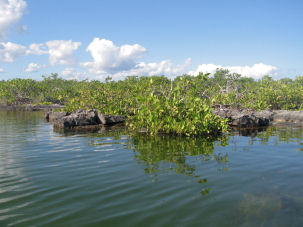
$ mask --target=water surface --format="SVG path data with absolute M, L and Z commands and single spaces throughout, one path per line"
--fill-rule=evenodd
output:
M 303 167 L 303 129 L 292 127 L 268 128 L 262 131 L 234 133 L 219 141 L 206 141 L 202 138 L 187 138 L 132 136 L 124 129 L 101 129 L 96 132 L 54 132 L 52 126 L 43 120 L 43 112 L 12 112 L 0 111 L 0 226 L 41 226 L 45 225 L 56 226 L 303 226 L 303 181 L 302 177 Z

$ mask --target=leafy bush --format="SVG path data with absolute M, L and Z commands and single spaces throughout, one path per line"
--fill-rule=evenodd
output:
M 208 105 L 204 104 L 202 99 L 199 97 L 185 96 L 184 91 L 181 86 L 180 81 L 173 90 L 163 90 L 155 94 L 152 90 L 149 96 L 143 96 L 139 98 L 139 106 L 130 120 L 129 126 L 135 130 L 146 129 L 147 133 L 154 134 L 162 133 L 184 135 L 188 136 L 199 135 L 211 136 L 216 135 L 223 131 L 227 131 L 226 121 L 214 115 Z
M 163 76 L 141 77 L 132 76 L 120 81 L 113 81 L 108 77 L 105 82 L 95 81 L 78 81 L 59 78 L 57 74 L 52 74 L 40 81 L 25 79 L 16 79 L 4 81 L 0 81 L 0 103 L 10 105 L 45 103 L 56 103 L 65 105 L 65 111 L 73 111 L 79 109 L 97 109 L 104 114 L 121 114 L 129 117 L 129 126 L 137 130 L 145 127 L 150 134 L 156 134 L 162 132 L 173 134 L 192 135 L 211 135 L 226 130 L 226 123 L 212 114 L 211 107 L 218 105 L 228 105 L 235 108 L 249 108 L 258 110 L 271 109 L 303 110 L 303 77 L 299 76 L 295 79 L 285 78 L 278 81 L 266 76 L 257 81 L 251 78 L 245 78 L 237 74 L 230 73 L 226 70 L 218 70 L 213 77 L 208 74 L 201 73 L 195 77 L 187 75 L 178 76 L 173 81 Z

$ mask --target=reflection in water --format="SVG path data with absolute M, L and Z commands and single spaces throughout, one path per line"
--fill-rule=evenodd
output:
M 99 137 L 103 135 L 108 137 L 111 136 L 118 136 L 127 134 L 127 129 L 125 125 L 123 124 L 118 124 L 112 126 L 94 125 L 90 126 L 78 127 L 70 129 L 58 128 L 53 128 L 53 131 L 62 135 L 67 136 L 71 136 L 79 134 L 87 135 L 88 136 Z
M 283 142 L 287 143 L 292 142 L 298 142 L 302 141 L 303 137 L 303 132 L 302 128 L 293 127 L 289 126 L 290 127 L 285 127 L 279 126 L 281 127 L 270 127 L 264 132 L 258 134 L 258 138 L 261 139 L 262 144 L 266 145 L 271 137 L 275 137 L 276 146 L 277 145 L 279 145 L 279 143 Z
M 275 126 L 261 128 L 245 129 L 234 129 L 231 131 L 231 135 L 237 135 L 241 136 L 250 137 L 252 138 L 252 143 L 252 145 L 255 140 L 253 140 L 253 138 L 257 138 L 260 139 L 261 143 L 265 145 L 267 144 L 270 138 L 275 137 L 276 137 L 277 141 L 279 142 L 283 142 L 302 141 L 303 137 L 303 132 L 302 127 L 297 127 L 293 125 L 289 126 L 285 126 L 273 127 Z
M 214 150 L 216 146 L 227 146 L 228 137 L 221 137 L 216 141 L 207 140 L 203 138 L 188 138 L 182 137 L 160 136 L 154 136 L 154 137 L 143 135 L 136 135 L 132 137 L 132 144 L 136 160 L 145 166 L 144 171 L 153 177 L 153 181 L 157 181 L 158 172 L 166 171 L 170 172 L 173 171 L 178 174 L 183 174 L 189 176 L 194 176 L 199 184 L 203 184 L 207 183 L 207 179 L 195 173 L 196 169 L 195 164 L 188 163 L 187 158 L 193 156 L 205 162 L 211 160 L 215 160 L 219 163 L 223 164 L 228 162 L 228 154 L 215 153 Z M 208 194 L 210 190 L 209 188 L 204 188 L 201 192 L 202 196 Z
M 231 133 L 234 135 L 236 135 L 248 137 L 255 137 L 261 132 L 262 132 L 266 131 L 267 127 L 262 127 L 258 128 L 243 128 L 245 129 L 239 128 L 231 128 Z
M 83 131 L 53 131 L 51 125 L 44 122 L 42 113 L 8 112 L 0 112 L 0 226 L 14 225 L 27 226 L 45 225 L 50 226 L 123 226 L 127 223 L 131 226 L 284 226 L 300 226 L 303 222 L 303 191 L 302 170 L 303 156 L 301 151 L 303 147 L 302 139 L 303 129 L 291 127 L 270 127 L 259 130 L 231 132 L 228 136 L 211 141 L 200 138 L 188 138 L 161 136 L 132 135 L 126 128 L 100 127 L 89 132 Z

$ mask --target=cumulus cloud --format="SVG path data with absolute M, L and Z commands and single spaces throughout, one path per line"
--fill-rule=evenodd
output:
M 172 77 L 184 74 L 191 63 L 191 58 L 187 58 L 183 64 L 176 65 L 169 60 L 164 60 L 160 62 L 149 63 L 145 63 L 143 62 L 139 63 L 133 68 L 129 70 L 121 71 L 110 75 L 115 79 L 120 79 L 124 78 L 128 76 L 147 76 L 160 75 L 164 75 L 170 77 Z M 107 76 L 106 75 L 102 75 L 97 78 L 103 79 Z
M 81 44 L 81 42 L 74 42 L 71 40 L 55 40 L 51 41 L 45 42 L 48 47 L 49 58 L 50 64 L 54 65 L 57 64 L 66 65 L 70 65 L 75 63 L 75 58 L 72 56 L 74 51 L 78 49 Z
M 30 63 L 25 70 L 27 72 L 37 72 L 39 69 L 44 68 L 47 66 L 45 65 L 39 65 L 35 63 Z
M 4 43 L 6 42 L 0 42 L 0 61 L 8 62 L 12 62 L 18 57 L 28 55 L 38 55 L 49 54 L 49 60 L 52 65 L 58 64 L 65 65 L 75 64 L 75 58 L 72 56 L 74 51 L 78 49 L 81 44 L 80 42 L 74 42 L 71 40 L 54 40 L 46 42 L 46 45 L 41 43 L 36 43 L 30 44 L 28 48 L 19 44 L 14 43 L 10 42 Z
M 80 65 L 86 68 L 92 73 L 98 74 L 107 73 L 112 73 L 125 70 L 128 70 L 134 67 L 143 56 L 146 52 L 146 49 L 139 44 L 129 45 L 116 46 L 112 41 L 104 39 L 95 38 L 89 45 L 86 50 L 92 55 L 93 61 L 91 62 L 85 62 Z
M 232 73 L 237 73 L 242 75 L 243 76 L 248 77 L 252 77 L 257 79 L 260 78 L 265 75 L 275 75 L 278 68 L 274 66 L 261 63 L 257 63 L 259 64 L 255 64 L 252 66 L 226 66 L 211 64 L 202 64 L 198 66 L 196 70 L 192 71 L 189 72 L 190 75 L 198 75 L 199 72 L 208 73 L 214 74 L 215 73 L 217 69 L 226 69 L 230 71 Z
M 86 50 L 92 55 L 93 61 L 81 63 L 80 65 L 88 69 L 89 73 L 97 74 L 96 78 L 100 79 L 104 79 L 105 77 L 110 76 L 114 79 L 122 79 L 127 76 L 156 75 L 176 76 L 185 73 L 187 68 L 191 64 L 191 59 L 187 59 L 183 64 L 177 65 L 173 64 L 170 60 L 164 60 L 160 62 L 156 62 L 150 63 L 140 62 L 140 59 L 147 53 L 146 49 L 142 46 L 138 44 L 131 45 L 127 44 L 119 46 L 116 46 L 112 41 L 104 39 L 95 38 L 89 45 Z
M 0 61 L 9 62 L 13 62 L 16 57 L 22 56 L 26 54 L 26 47 L 21 45 L 10 42 L 4 43 L 5 42 L 0 42 Z
M 10 28 L 15 24 L 19 22 L 23 15 L 26 9 L 27 5 L 25 1 L 23 0 L 0 0 L 0 40 L 1 40 L 5 39 Z
M 19 44 L 14 43 L 10 42 L 0 42 L 0 61 L 7 62 L 14 62 L 14 60 L 18 57 L 32 54 L 33 55 L 38 55 L 47 54 L 48 52 L 47 50 L 43 49 L 43 44 L 31 44 L 28 48 Z
M 40 43 L 41 44 L 34 43 L 32 44 L 31 44 L 26 52 L 27 55 L 31 55 L 29 54 L 36 55 L 40 55 L 47 54 L 50 52 L 46 49 L 45 45 Z
M 88 78 L 88 76 L 86 72 L 83 72 L 77 71 L 73 68 L 65 68 L 61 73 L 62 76 L 67 79 L 84 80 Z

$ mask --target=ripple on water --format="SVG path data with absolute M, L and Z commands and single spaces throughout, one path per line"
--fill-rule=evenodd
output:
M 132 138 L 120 132 L 110 131 L 106 133 L 72 133 L 60 134 L 52 131 L 52 127 L 43 121 L 41 113 L 12 113 L 4 115 L 0 112 L 1 120 L 4 116 L 8 120 L 0 122 L 0 163 L 0 225 L 35 226 L 39 225 L 62 226 L 83 226 L 87 225 L 106 226 L 176 226 L 239 226 L 243 225 L 251 226 L 288 224 L 299 227 L 303 216 L 303 185 L 301 178 L 303 155 L 296 150 L 302 149 L 302 130 L 292 131 L 285 129 L 281 132 L 276 130 L 261 132 L 253 136 L 230 136 L 229 145 L 224 147 L 212 144 L 204 145 L 197 140 L 169 138 Z

